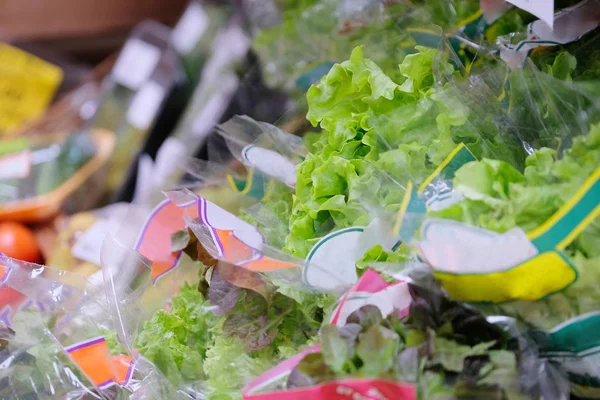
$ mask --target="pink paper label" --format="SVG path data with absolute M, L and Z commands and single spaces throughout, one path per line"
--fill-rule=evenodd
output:
M 304 389 L 297 389 L 246 396 L 248 395 L 243 396 L 245 400 L 304 400 L 308 399 L 315 400 L 417 400 L 416 388 L 412 385 L 383 380 L 342 380 L 330 382 Z
M 407 283 L 401 281 L 391 284 L 387 282 L 376 272 L 370 269 L 365 272 L 361 278 L 349 291 L 343 298 L 332 317 L 331 323 L 342 326 L 346 323 L 346 318 L 353 312 L 365 305 L 374 305 L 380 308 L 384 316 L 388 316 L 395 311 L 401 316 L 407 315 L 411 300 Z

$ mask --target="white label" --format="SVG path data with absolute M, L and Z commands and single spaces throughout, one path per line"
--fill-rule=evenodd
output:
M 305 282 L 316 288 L 326 290 L 332 290 L 349 287 L 357 281 L 358 277 L 356 273 L 356 261 L 360 259 L 364 253 L 363 248 L 360 244 L 363 238 L 364 228 L 356 227 L 344 229 L 330 233 L 314 245 L 306 259 L 305 270 Z
M 296 165 L 291 161 L 279 153 L 274 151 L 252 145 L 247 145 L 242 151 L 242 159 L 248 164 L 266 174 L 280 180 L 290 187 L 294 188 L 296 184 Z
M 209 19 L 200 4 L 192 1 L 172 32 L 172 40 L 173 44 L 179 53 L 184 55 L 191 52 L 201 36 L 206 30 L 208 26 Z
M 133 90 L 139 89 L 143 83 L 147 81 L 156 67 L 159 61 L 161 53 L 157 47 L 136 38 L 133 38 L 127 41 L 118 58 L 112 72 L 115 81 Z
M 554 29 L 552 29 L 545 24 L 539 21 L 535 21 L 530 24 L 530 31 L 529 38 L 538 40 L 549 41 L 564 44 L 572 42 L 578 39 L 590 31 L 598 27 L 600 18 L 600 12 L 597 4 L 593 1 L 584 1 L 574 6 L 562 10 L 554 16 Z
M 510 3 L 530 13 L 539 18 L 551 27 L 553 27 L 554 23 L 554 0 L 506 0 Z
M 474 273 L 499 271 L 516 265 L 536 255 L 538 251 L 521 229 L 517 228 L 512 229 L 502 234 L 470 226 L 459 222 L 442 220 L 428 220 L 423 224 L 421 233 L 423 238 L 420 247 L 422 254 L 429 264 L 437 270 L 445 272 L 462 273 Z
M 116 226 L 116 222 L 105 220 L 99 220 L 83 233 L 71 250 L 71 254 L 75 257 L 86 262 L 88 262 L 101 267 L 101 252 L 103 243 L 105 238 Z
M 598 27 L 600 18 L 599 9 L 594 1 L 583 1 L 573 6 L 564 9 L 557 13 L 554 18 L 554 26 L 550 27 L 545 23 L 541 21 L 535 21 L 528 25 L 528 36 L 526 40 L 522 41 L 515 45 L 503 45 L 500 50 L 500 55 L 503 60 L 507 62 L 512 69 L 518 68 L 523 65 L 530 50 L 540 46 L 550 46 L 560 44 L 566 44 L 577 40 L 587 33 Z
M 156 116 L 165 97 L 165 89 L 155 81 L 149 81 L 138 91 L 132 101 L 127 113 L 127 119 L 131 125 L 140 130 L 148 130 Z
M 31 171 L 31 154 L 29 150 L 0 157 L 0 180 L 9 179 L 22 179 L 28 177 Z
M 191 132 L 193 140 L 200 141 L 204 140 L 207 135 L 212 132 L 214 127 L 219 121 L 229 105 L 230 101 L 238 87 L 239 83 L 239 79 L 233 74 L 227 73 L 220 76 L 212 76 L 210 80 L 218 79 L 219 85 L 214 93 L 209 93 L 203 92 L 203 87 L 199 85 L 199 89 L 195 93 L 192 102 L 198 102 L 203 96 L 209 98 L 206 102 L 196 114 L 197 114 L 191 125 Z
M 373 305 L 379 308 L 384 318 L 390 315 L 396 310 L 400 311 L 404 310 L 410 306 L 412 299 L 406 282 L 400 282 L 374 293 L 364 292 L 354 292 L 349 294 L 341 308 L 339 316 L 336 324 L 339 326 L 345 325 L 348 318 L 355 311 L 366 305 Z

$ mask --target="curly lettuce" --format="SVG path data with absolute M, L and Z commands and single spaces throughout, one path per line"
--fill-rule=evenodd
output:
M 311 136 L 310 153 L 297 169 L 296 191 L 284 250 L 301 257 L 324 235 L 335 229 L 368 224 L 372 217 L 366 209 L 370 206 L 397 210 L 401 201 L 404 187 L 409 180 L 416 184 L 423 182 L 459 143 L 465 143 L 476 156 L 491 155 L 517 165 L 521 162 L 515 155 L 521 150 L 512 137 L 501 134 L 496 121 L 480 108 L 487 94 L 474 95 L 456 85 L 444 84 L 459 75 L 457 69 L 436 49 L 416 46 L 417 53 L 406 56 L 399 66 L 399 78 L 394 80 L 372 60 L 364 57 L 362 47 L 355 48 L 348 61 L 335 65 L 320 82 L 309 89 L 307 96 L 309 108 L 307 118 L 313 125 L 322 127 L 322 135 L 317 139 Z

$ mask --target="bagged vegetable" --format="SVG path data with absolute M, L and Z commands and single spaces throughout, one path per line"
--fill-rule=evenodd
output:
M 116 342 L 114 334 L 103 323 L 105 310 L 102 297 L 98 297 L 94 287 L 86 282 L 82 276 L 14 260 L 0 255 L 3 275 L 1 291 L 12 290 L 13 300 L 8 304 L 3 304 L 5 316 L 10 315 L 10 320 L 3 318 L 2 339 L 3 368 L 0 393 L 3 398 L 49 398 L 59 396 L 74 398 L 114 398 L 131 392 L 140 376 L 135 374 L 131 359 Z
M 285 361 L 256 380 L 245 389 L 244 399 L 297 399 L 306 398 L 341 399 L 349 397 L 371 399 L 449 399 L 470 396 L 480 397 L 537 398 L 542 394 L 551 398 L 562 398 L 565 387 L 556 382 L 549 384 L 534 365 L 541 365 L 527 349 L 519 347 L 507 333 L 470 309 L 407 281 L 388 283 L 372 270 L 367 270 L 359 281 L 342 299 L 330 323 L 321 326 L 318 344 Z M 531 387 L 529 373 L 540 383 Z
M 109 132 L 97 130 L 90 133 L 76 132 L 67 136 L 58 134 L 54 137 L 32 140 L 11 139 L 0 142 L 2 154 L 0 158 L 0 218 L 32 222 L 46 219 L 54 215 L 64 207 L 71 210 L 76 210 L 88 207 L 101 196 L 101 191 L 90 191 L 89 189 L 97 186 L 105 165 L 113 149 L 115 137 Z
M 120 188 L 124 175 L 137 155 L 138 150 L 142 147 L 168 96 L 181 76 L 177 56 L 170 42 L 170 29 L 153 21 L 147 21 L 140 24 L 131 35 L 121 52 L 110 75 L 104 80 L 102 92 L 95 114 L 88 126 L 110 130 L 116 134 L 116 146 L 110 161 L 107 184 L 109 192 L 113 192 Z
M 191 191 L 169 192 L 169 198 L 154 210 L 135 241 L 122 246 L 123 240 L 116 239 L 106 242 L 103 263 L 112 312 L 112 325 L 127 348 L 154 363 L 156 370 L 167 379 L 173 391 L 195 396 L 222 396 L 226 398 L 239 398 L 243 386 L 284 358 L 292 354 L 315 334 L 323 317 L 324 310 L 332 300 L 318 294 L 306 295 L 300 279 L 301 263 L 274 250 L 256 245 L 257 232 L 248 224 Z

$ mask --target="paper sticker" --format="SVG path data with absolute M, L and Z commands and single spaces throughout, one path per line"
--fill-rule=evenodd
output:
M 366 305 L 376 305 L 380 310 L 384 318 L 396 311 L 402 317 L 408 314 L 408 309 L 411 303 L 412 299 L 410 295 L 407 282 L 398 282 L 391 284 L 387 282 L 376 272 L 372 270 L 367 270 L 360 279 L 348 292 L 344 297 L 333 314 L 331 323 L 340 326 L 345 325 L 349 315 L 355 311 Z
M 72 360 L 94 385 L 101 389 L 107 388 L 116 384 L 123 386 L 128 385 L 133 375 L 134 369 L 134 363 L 130 356 L 124 355 L 112 356 L 107 342 L 104 337 L 98 337 L 93 339 L 84 341 L 67 347 L 65 349 Z
M 113 77 L 115 81 L 135 91 L 139 89 L 142 85 L 149 80 L 159 61 L 161 54 L 160 48 L 136 38 L 132 38 L 127 41 L 118 58 L 112 72 Z
M 114 230 L 117 226 L 117 221 L 100 220 L 96 222 L 81 235 L 71 250 L 71 254 L 75 257 L 86 262 L 99 266 L 101 266 L 101 252 L 103 243 L 106 235 Z
M 577 277 L 576 271 L 565 256 L 557 252 L 547 252 L 539 254 L 538 250 L 528 239 L 525 233 L 517 227 L 501 235 L 500 234 L 453 221 L 441 220 L 430 220 L 423 223 L 420 249 L 423 257 L 434 269 L 434 274 L 453 298 L 466 301 L 486 301 L 501 302 L 518 299 L 535 300 L 563 289 L 575 281 Z
M 356 271 L 356 262 L 361 258 L 364 253 L 363 248 L 360 244 L 364 231 L 364 227 L 352 227 L 339 230 L 331 233 L 322 238 L 318 243 L 314 245 L 307 256 L 303 276 L 305 282 L 312 287 L 324 290 L 336 289 L 342 287 L 348 287 L 354 284 L 358 278 Z
M 191 2 L 183 15 L 173 30 L 171 38 L 174 46 L 179 53 L 185 55 L 191 52 L 200 38 L 207 28 L 209 23 L 209 19 L 206 13 L 200 4 L 196 2 Z
M 551 29 L 554 24 L 554 0 L 505 0 L 508 2 L 519 8 L 532 14 L 537 17 L 541 20 L 545 22 Z
M 420 248 L 425 259 L 438 271 L 460 273 L 488 273 L 501 271 L 524 261 L 538 254 L 538 250 L 528 239 L 526 234 L 519 228 L 515 228 L 502 234 L 470 226 L 456 221 L 435 219 L 424 222 L 421 228 L 422 240 Z
M 245 146 L 241 153 L 242 159 L 244 163 L 257 169 L 265 174 L 273 177 L 283 182 L 290 187 L 295 188 L 296 182 L 296 165 L 286 157 L 275 151 L 252 145 Z
M 172 253 L 171 248 L 171 235 L 186 228 L 181 209 L 168 200 L 163 200 L 152 212 L 142 230 L 136 244 L 135 250 L 148 259 L 151 263 L 152 279 L 155 285 L 157 280 L 176 267 L 181 256 L 181 252 Z
M 137 92 L 132 101 L 127 112 L 127 119 L 131 125 L 140 130 L 148 130 L 157 116 L 166 94 L 164 87 L 152 80 L 144 84 L 141 89 Z
M 63 72 L 60 68 L 17 48 L 1 43 L 0 48 L 0 134 L 5 132 L 9 133 L 19 128 L 23 123 L 33 120 L 42 115 L 50 103 L 63 78 Z
M 22 152 L 1 156 L 0 157 L 0 180 L 9 179 L 22 179 L 28 177 L 31 171 L 31 152 L 27 150 Z
M 600 213 L 600 169 L 597 169 L 586 181 L 573 197 L 543 224 L 526 235 L 518 227 L 500 234 L 453 221 L 441 220 L 430 220 L 423 224 L 421 250 L 423 256 L 434 269 L 434 273 L 451 295 L 459 300 L 500 302 L 519 299 L 536 300 L 566 288 L 577 279 L 577 271 L 566 256 L 561 251 L 569 245 Z

